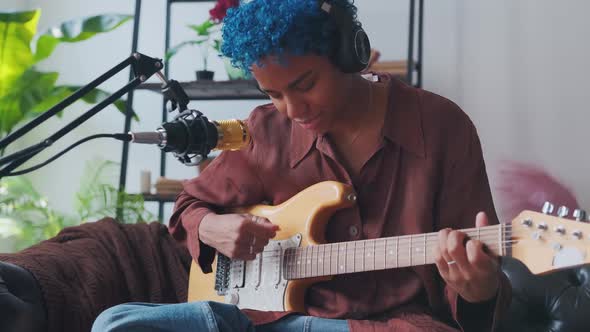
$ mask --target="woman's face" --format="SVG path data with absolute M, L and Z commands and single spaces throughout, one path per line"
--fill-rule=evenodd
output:
M 342 119 L 341 112 L 349 101 L 351 82 L 350 76 L 341 72 L 324 56 L 306 55 L 308 56 L 285 56 L 286 62 L 280 65 L 274 56 L 263 59 L 260 66 L 253 65 L 251 69 L 253 76 L 257 81 L 260 89 L 268 95 L 277 109 L 304 128 L 319 134 L 329 133 Z

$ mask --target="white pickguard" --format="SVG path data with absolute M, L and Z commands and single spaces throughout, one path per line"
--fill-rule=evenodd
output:
M 299 247 L 301 242 L 302 236 L 298 234 L 288 239 L 279 241 L 271 240 L 262 253 L 257 255 L 256 259 L 249 261 L 231 261 L 229 289 L 225 295 L 225 302 L 236 305 L 242 309 L 253 309 L 269 311 L 285 311 L 284 298 L 288 280 L 284 278 L 284 254 L 286 249 Z

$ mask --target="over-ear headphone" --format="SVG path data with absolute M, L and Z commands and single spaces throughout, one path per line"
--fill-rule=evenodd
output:
M 328 14 L 330 18 L 334 21 L 337 27 L 337 36 L 330 56 L 334 64 L 342 71 L 346 73 L 352 73 L 359 72 L 366 68 L 369 62 L 370 54 L 371 50 L 369 38 L 365 32 L 360 26 L 353 16 L 340 6 L 335 4 L 331 1 L 325 0 L 319 0 L 320 9 Z

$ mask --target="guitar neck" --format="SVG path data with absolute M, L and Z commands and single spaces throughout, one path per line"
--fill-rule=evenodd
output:
M 317 245 L 300 248 L 292 248 L 285 251 L 283 264 L 285 279 L 296 279 L 352 273 L 422 265 L 434 263 L 435 248 L 438 247 L 438 232 L 374 239 Z M 506 255 L 511 244 L 505 240 L 511 238 L 507 234 L 508 230 L 504 224 L 488 226 L 461 230 L 471 239 L 477 239 L 484 243 L 492 253 L 502 256 Z

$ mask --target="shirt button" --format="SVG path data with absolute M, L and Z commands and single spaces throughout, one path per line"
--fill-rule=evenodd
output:
M 355 237 L 357 236 L 359 232 L 358 227 L 357 227 L 353 225 L 349 227 L 349 233 L 351 237 Z

